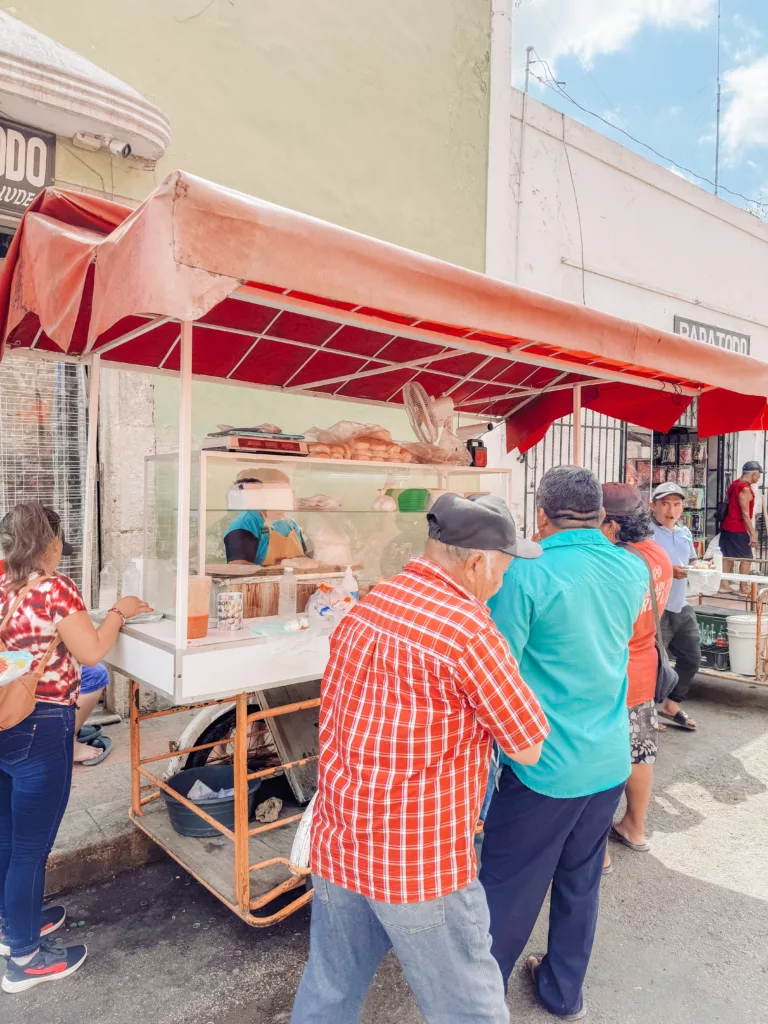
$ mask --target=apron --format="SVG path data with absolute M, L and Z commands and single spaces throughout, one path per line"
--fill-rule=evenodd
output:
M 286 537 L 274 529 L 265 521 L 261 534 L 267 534 L 269 539 L 267 552 L 261 565 L 268 566 L 276 564 L 284 560 L 304 556 L 305 550 L 296 527 Z M 294 526 L 291 520 L 287 520 Z

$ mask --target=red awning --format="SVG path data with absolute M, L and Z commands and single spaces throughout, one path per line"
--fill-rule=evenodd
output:
M 433 397 L 449 394 L 458 409 L 481 418 L 508 419 L 508 441 L 524 450 L 536 442 L 554 420 L 571 411 L 573 386 L 582 385 L 582 406 L 651 428 L 669 430 L 696 395 L 701 395 L 698 430 L 702 436 L 750 427 L 767 418 L 768 364 L 502 282 L 176 172 L 135 210 L 96 197 L 54 189 L 43 191 L 26 213 L 0 273 L 0 345 L 86 360 L 95 352 L 109 365 L 178 372 L 180 321 L 193 321 L 193 372 L 197 377 L 377 402 L 400 402 L 403 383 L 416 379 Z

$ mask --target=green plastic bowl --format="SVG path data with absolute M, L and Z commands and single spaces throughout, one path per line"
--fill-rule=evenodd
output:
M 400 512 L 422 512 L 426 510 L 429 499 L 430 490 L 423 488 L 409 488 L 402 491 L 398 497 L 398 507 Z

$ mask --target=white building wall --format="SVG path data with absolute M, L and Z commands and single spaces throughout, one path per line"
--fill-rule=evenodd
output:
M 505 257 L 495 260 L 494 273 L 525 286 L 671 331 L 676 315 L 715 325 L 730 333 L 751 336 L 751 354 L 768 361 L 768 224 L 528 96 L 523 128 L 523 93 L 513 89 L 509 157 L 509 186 L 513 202 L 501 205 L 497 217 L 489 216 L 489 246 Z M 739 459 L 763 457 L 763 434 L 740 435 Z M 504 446 L 495 438 L 497 452 Z

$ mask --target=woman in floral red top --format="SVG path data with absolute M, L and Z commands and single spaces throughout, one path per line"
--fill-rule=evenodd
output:
M 75 712 L 80 688 L 80 664 L 96 665 L 114 643 L 125 619 L 147 609 L 138 598 L 128 597 L 118 603 L 98 630 L 93 627 L 78 589 L 70 579 L 56 572 L 62 553 L 61 523 L 57 514 L 37 503 L 16 506 L 0 523 L 0 541 L 6 568 L 0 579 L 0 608 L 1 638 L 7 649 L 31 652 L 33 672 L 58 636 L 61 642 L 54 647 L 36 688 L 37 703 L 33 712 L 13 727 L 0 732 L 0 955 L 9 957 L 1 988 L 7 992 L 19 992 L 40 983 L 65 977 L 81 967 L 86 955 L 85 945 L 59 948 L 48 943 L 47 937 L 65 922 L 64 907 L 42 908 L 46 862 L 66 807 L 71 783 Z

